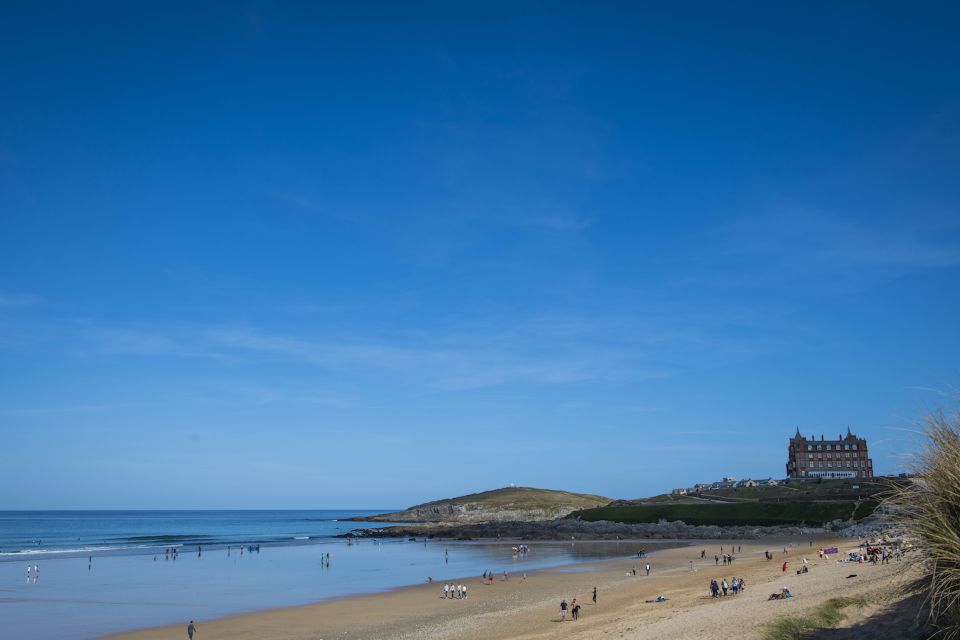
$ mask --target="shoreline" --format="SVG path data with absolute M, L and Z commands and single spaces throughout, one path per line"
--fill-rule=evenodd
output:
M 682 544 L 659 550 L 648 559 L 654 568 L 649 577 L 642 574 L 648 558 L 623 558 L 567 564 L 529 571 L 525 581 L 515 574 L 506 582 L 498 575 L 493 585 L 482 585 L 479 576 L 455 578 L 454 582 L 469 586 L 466 600 L 445 600 L 439 596 L 445 582 L 441 579 L 430 584 L 413 584 L 361 595 L 348 595 L 310 604 L 255 611 L 204 621 L 200 615 L 195 616 L 204 639 L 235 638 L 242 640 L 302 640 L 320 638 L 459 638 L 486 637 L 517 638 L 537 637 L 556 615 L 556 605 L 562 597 L 588 601 L 592 585 L 601 589 L 598 607 L 584 605 L 584 618 L 577 623 L 578 632 L 602 633 L 620 616 L 629 614 L 639 605 L 647 622 L 663 619 L 662 613 L 671 613 L 671 618 L 704 604 L 702 596 L 711 576 L 748 576 L 749 591 L 728 601 L 746 602 L 767 589 L 765 583 L 786 581 L 813 584 L 812 574 L 836 578 L 836 560 L 816 560 L 816 546 L 809 545 L 813 537 L 729 541 L 745 548 L 732 565 L 714 565 L 711 554 L 701 561 L 697 549 L 719 550 L 718 541 L 676 541 Z M 99 637 L 103 640 L 157 640 L 181 633 L 183 624 L 128 631 Z M 811 562 L 811 575 L 796 576 L 779 572 L 781 557 L 792 564 L 805 555 Z M 854 540 L 822 535 L 814 540 L 816 545 L 839 544 L 842 549 L 857 546 Z M 656 597 L 663 590 L 670 602 L 643 607 L 643 600 Z M 890 564 L 881 568 L 861 566 L 865 573 L 884 574 L 892 572 Z M 764 549 L 773 549 L 775 558 L 771 563 L 761 558 Z M 696 571 L 690 573 L 688 563 L 696 556 Z M 792 544 L 785 556 L 779 547 Z M 639 575 L 627 575 L 635 564 Z M 796 595 L 806 598 L 801 586 Z

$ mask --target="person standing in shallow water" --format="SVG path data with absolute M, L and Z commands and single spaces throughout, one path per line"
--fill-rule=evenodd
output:
M 196 627 L 193 620 L 191 620 L 187 626 L 187 630 L 188 638 L 192 640 L 193 637 L 196 631 Z

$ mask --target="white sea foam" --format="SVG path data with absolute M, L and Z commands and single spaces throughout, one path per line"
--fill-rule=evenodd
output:
M 155 545 L 110 546 L 86 547 L 55 549 L 27 549 L 8 552 L 0 552 L 0 557 L 19 557 L 41 555 L 89 554 L 94 552 L 115 551 L 124 551 L 144 549 L 154 549 L 178 547 L 184 546 L 180 544 L 166 545 Z

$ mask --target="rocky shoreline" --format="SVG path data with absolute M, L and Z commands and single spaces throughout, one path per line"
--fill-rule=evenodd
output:
M 556 540 L 679 539 L 746 539 L 770 536 L 788 536 L 831 533 L 847 536 L 861 534 L 870 529 L 869 525 L 837 521 L 821 527 L 779 526 L 732 526 L 688 525 L 680 521 L 637 524 L 625 524 L 605 521 L 589 522 L 573 518 L 561 518 L 549 521 L 515 521 L 459 524 L 453 523 L 423 523 L 372 529 L 357 529 L 340 537 L 380 538 L 391 537 L 420 537 L 461 540 L 506 538 L 521 540 Z

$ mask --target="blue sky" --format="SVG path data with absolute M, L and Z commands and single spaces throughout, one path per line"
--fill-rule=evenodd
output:
M 878 473 L 900 472 L 918 416 L 950 402 L 960 371 L 960 93 L 956 7 L 948 3 L 604 3 L 342 3 L 144 3 L 5 3 L 0 19 L 0 508 L 390 507 L 516 483 L 635 497 L 721 476 L 782 477 L 789 435 L 854 431 L 869 439 Z

